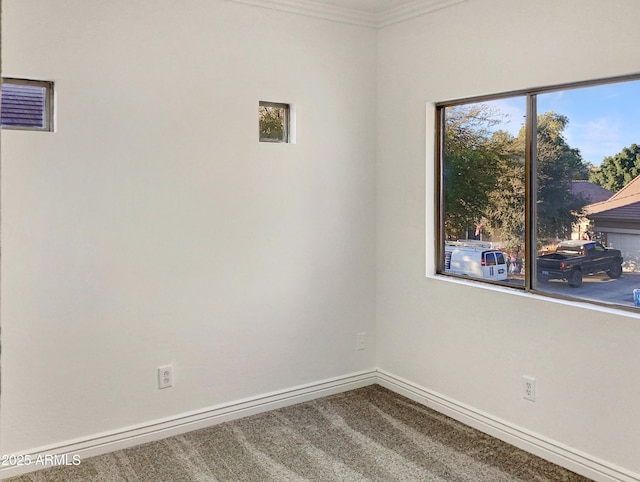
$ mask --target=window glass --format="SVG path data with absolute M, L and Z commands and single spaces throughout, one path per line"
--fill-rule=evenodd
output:
M 640 81 L 630 81 L 560 90 L 537 95 L 537 155 L 536 230 L 538 275 L 534 286 L 539 291 L 587 300 L 633 306 L 633 290 L 640 287 L 640 175 Z
M 19 79 L 3 79 L 2 84 L 0 115 L 2 128 L 13 128 L 31 130 L 52 130 L 51 121 L 52 117 L 51 108 L 52 84 L 48 82 Z
M 477 101 L 457 101 L 437 106 L 439 131 L 438 222 L 438 272 L 458 276 L 465 276 L 563 297 L 640 310 L 640 79 L 628 78 L 524 91 L 520 95 Z M 475 269 L 477 256 L 472 253 L 481 248 L 502 251 L 495 260 L 485 257 L 485 264 L 506 262 L 508 275 L 502 278 L 501 270 Z
M 262 142 L 274 142 L 289 143 L 289 138 L 290 106 L 287 104 L 259 101 L 259 140 Z
M 495 266 L 496 264 L 496 258 L 494 253 L 486 253 L 485 256 L 486 262 L 486 266 Z
M 442 233 L 445 244 L 455 242 L 470 249 L 474 246 L 498 249 L 507 253 L 513 264 L 523 263 L 524 251 L 525 178 L 524 131 L 525 97 L 519 97 L 447 107 L 444 113 L 442 144 Z M 508 270 L 500 281 L 523 285 L 521 270 Z M 486 273 L 473 269 L 470 261 L 459 274 L 484 278 Z

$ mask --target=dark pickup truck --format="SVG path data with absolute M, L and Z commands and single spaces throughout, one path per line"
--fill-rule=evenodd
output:
M 620 251 L 612 248 L 606 248 L 596 241 L 575 240 L 561 242 L 554 253 L 537 257 L 537 279 L 542 282 L 546 282 L 552 279 L 565 279 L 571 287 L 581 287 L 583 275 L 605 272 L 611 278 L 619 278 L 622 273 L 622 263 L 623 259 Z

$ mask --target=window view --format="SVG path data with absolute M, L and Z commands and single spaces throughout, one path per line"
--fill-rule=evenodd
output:
M 524 125 L 525 97 L 460 105 L 445 109 L 442 164 L 443 204 L 442 226 L 444 238 L 444 272 L 489 280 L 523 285 L 525 230 L 525 132 Z
M 0 109 L 1 117 L 1 127 L 6 128 L 11 128 L 27 130 L 35 130 L 52 131 L 52 92 L 53 86 L 51 82 L 37 81 L 18 79 L 10 79 L 4 78 L 2 82 L 1 103 Z
M 440 240 L 439 272 L 495 282 L 560 297 L 577 299 L 618 306 L 640 308 L 640 80 L 577 87 L 557 88 L 525 93 L 520 97 L 438 106 L 441 115 L 440 204 Z M 536 115 L 525 116 L 528 101 Z M 525 136 L 528 124 L 536 139 Z M 533 154 L 525 161 L 527 151 Z M 496 255 L 495 263 L 488 254 Z
M 285 143 L 289 142 L 289 105 L 287 104 L 259 101 L 259 140 L 262 142 L 276 142 Z

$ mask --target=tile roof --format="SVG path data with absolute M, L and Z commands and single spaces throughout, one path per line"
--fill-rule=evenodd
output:
M 638 202 L 598 212 L 589 213 L 588 216 L 593 219 L 602 219 L 633 221 L 640 221 L 640 199 Z
M 586 199 L 591 203 L 596 203 L 604 201 L 610 198 L 614 193 L 611 191 L 591 182 L 584 180 L 573 180 L 571 187 L 572 193 L 577 196 L 581 196 Z
M 584 208 L 585 213 L 590 217 L 617 219 L 623 219 L 640 220 L 640 176 L 638 176 L 607 200 L 591 204 Z

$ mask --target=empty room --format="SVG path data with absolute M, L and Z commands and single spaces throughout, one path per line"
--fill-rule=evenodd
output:
M 631 176 L 615 187 L 606 183 L 607 166 L 640 144 L 640 35 L 636 0 L 1 0 L 2 130 L 0 140 L 0 329 L 0 479 L 68 480 L 93 461 L 157 442 L 183 463 L 181 479 L 130 465 L 130 477 L 94 462 L 92 480 L 552 480 L 546 469 L 600 481 L 640 482 L 640 290 L 640 218 L 621 216 L 640 206 L 640 194 Z M 415 420 L 436 419 L 452 432 L 505 442 L 533 465 L 526 469 L 485 451 L 485 472 L 466 473 L 462 456 L 419 456 L 428 432 Z M 297 406 L 345 434 L 356 455 L 318 456 L 323 444 L 300 434 L 273 438 L 271 446 L 250 445 L 249 420 L 291 420 Z M 188 463 L 187 437 L 228 424 L 242 455 L 267 462 L 261 472 L 225 476 L 215 460 Z M 558 258 L 562 244 L 571 241 L 583 250 L 563 263 L 557 280 L 540 261 Z M 586 184 L 608 190 L 603 201 L 567 193 Z M 610 255 L 600 269 L 586 270 L 590 247 Z M 304 448 L 310 460 L 297 469 L 286 442 Z M 377 449 L 397 441 L 399 446 L 374 470 Z M 383 425 L 394 435 L 362 437 Z M 35 479 L 58 465 L 59 479 Z M 450 271 L 458 255 L 468 268 Z M 267 433 L 289 434 L 290 426 Z

